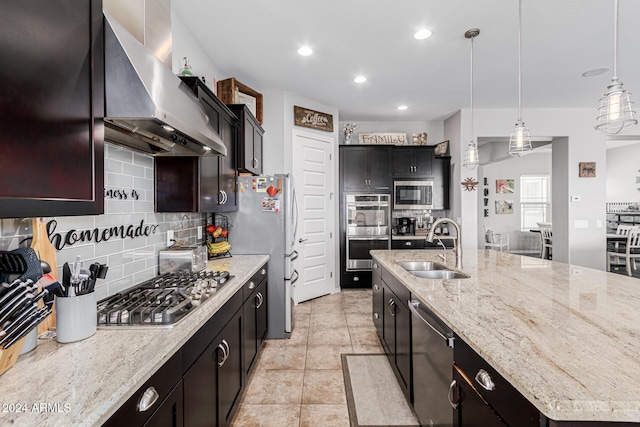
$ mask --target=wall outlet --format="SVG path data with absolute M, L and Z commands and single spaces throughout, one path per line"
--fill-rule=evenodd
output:
M 168 230 L 167 233 L 167 247 L 168 247 L 172 246 L 175 242 L 174 235 L 174 230 Z

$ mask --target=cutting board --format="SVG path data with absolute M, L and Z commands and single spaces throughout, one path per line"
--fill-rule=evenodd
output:
M 56 251 L 49 239 L 46 228 L 46 223 L 44 218 L 32 218 L 32 222 L 33 236 L 31 246 L 40 260 L 45 261 L 51 266 L 51 275 L 54 279 L 59 280 L 57 266 L 56 255 Z M 38 325 L 38 334 L 45 332 L 51 327 L 55 326 L 55 309 L 50 316 Z

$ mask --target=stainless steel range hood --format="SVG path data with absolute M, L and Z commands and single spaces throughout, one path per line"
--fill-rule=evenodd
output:
M 105 11 L 105 140 L 120 144 L 154 155 L 200 156 L 205 155 L 227 155 L 227 150 L 220 137 L 209 124 L 209 119 L 195 94 L 154 55 L 110 15 Z

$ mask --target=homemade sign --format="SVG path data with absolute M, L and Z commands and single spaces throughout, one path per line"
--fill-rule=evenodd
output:
M 407 137 L 405 133 L 382 133 L 362 132 L 358 134 L 358 144 L 378 144 L 401 145 L 407 145 Z
M 294 106 L 294 124 L 300 126 L 328 132 L 333 132 L 333 115 L 316 111 L 297 106 Z

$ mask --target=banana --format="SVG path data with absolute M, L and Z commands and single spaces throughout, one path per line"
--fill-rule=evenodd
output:
M 209 254 L 218 254 L 222 253 L 227 252 L 231 249 L 231 245 L 226 241 L 222 241 L 224 242 L 213 243 L 211 242 L 207 242 L 207 246 Z

